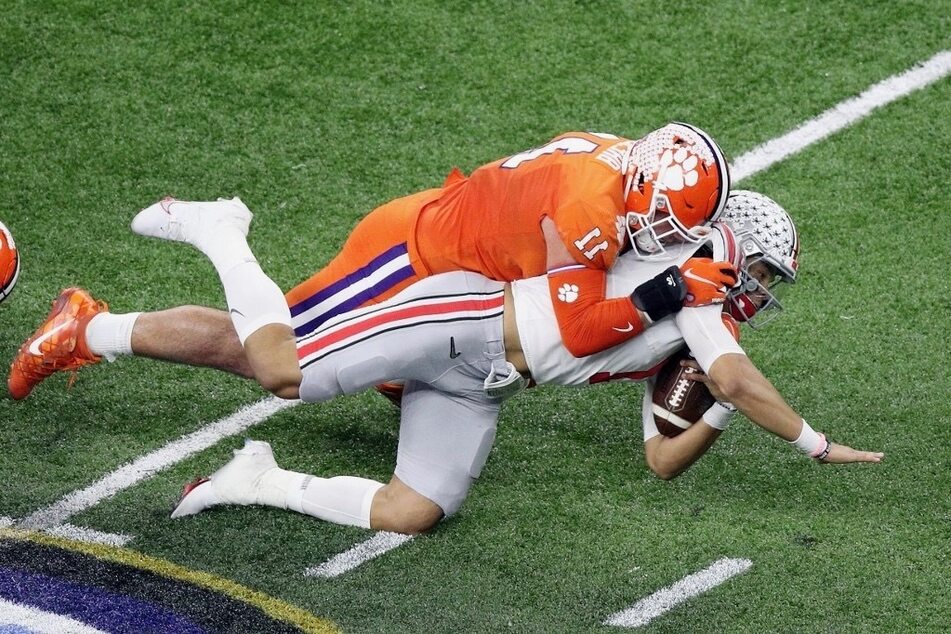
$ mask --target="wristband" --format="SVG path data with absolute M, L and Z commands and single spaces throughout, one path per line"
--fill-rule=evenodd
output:
M 711 427 L 720 431 L 724 431 L 731 421 L 736 409 L 732 404 L 718 401 L 713 404 L 702 416 L 703 421 Z
M 677 266 L 671 266 L 659 274 L 639 285 L 630 296 L 635 308 L 647 314 L 652 322 L 658 321 L 682 309 L 686 293 L 686 286 L 681 272 Z
M 802 418 L 802 429 L 797 439 L 789 442 L 811 457 L 819 459 L 820 454 L 823 458 L 828 454 L 829 448 L 829 444 L 824 435 L 819 433 L 812 429 L 806 421 Z
M 821 462 L 825 461 L 830 452 L 832 443 L 830 441 L 826 440 L 824 435 L 820 434 L 825 444 L 825 446 L 819 454 L 811 456 L 817 461 Z

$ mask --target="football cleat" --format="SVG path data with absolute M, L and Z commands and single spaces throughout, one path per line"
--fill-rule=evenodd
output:
M 234 226 L 246 237 L 253 214 L 238 197 L 231 199 L 220 199 L 214 202 L 196 202 L 182 201 L 168 197 L 142 210 L 136 215 L 131 224 L 133 232 L 140 235 L 173 241 L 186 242 L 200 249 L 203 238 L 213 234 L 226 226 Z
M 210 507 L 224 504 L 243 505 L 258 504 L 262 477 L 267 472 L 278 467 L 270 443 L 246 439 L 244 447 L 234 451 L 234 457 L 209 477 L 200 477 L 185 485 L 178 503 L 170 516 L 176 518 L 196 514 Z
M 79 288 L 66 288 L 52 304 L 52 309 L 45 321 L 30 338 L 24 342 L 11 365 L 8 386 L 11 396 L 17 400 L 25 399 L 37 385 L 55 372 L 64 371 L 73 373 L 67 386 L 74 384 L 78 369 L 86 365 L 98 363 L 102 358 L 89 352 L 85 343 L 85 330 L 88 322 L 96 315 L 109 309 L 106 303 L 96 300 L 87 292 Z

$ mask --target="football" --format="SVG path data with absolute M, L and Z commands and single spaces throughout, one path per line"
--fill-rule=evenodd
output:
M 687 379 L 687 375 L 696 372 L 693 368 L 680 367 L 680 360 L 692 358 L 687 349 L 683 348 L 668 359 L 657 374 L 652 403 L 654 421 L 660 434 L 669 437 L 674 437 L 681 433 L 702 417 L 716 401 L 707 387 L 703 383 Z
M 0 302 L 6 299 L 14 287 L 17 281 L 20 269 L 20 258 L 11 234 L 4 224 L 0 221 Z

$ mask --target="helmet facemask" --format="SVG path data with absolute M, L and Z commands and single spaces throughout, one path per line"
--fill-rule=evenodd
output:
M 798 232 L 786 211 L 771 199 L 758 193 L 740 190 L 731 195 L 722 219 L 733 228 L 746 261 L 740 270 L 739 285 L 728 294 L 726 310 L 738 321 L 749 323 L 754 329 L 762 328 L 781 313 L 782 305 L 777 295 L 781 295 L 786 285 L 779 282 L 794 283 L 797 275 L 799 246 Z M 758 262 L 767 268 L 757 266 Z
M 746 260 L 739 272 L 739 284 L 728 292 L 727 303 L 727 310 L 731 316 L 739 322 L 747 322 L 753 330 L 762 328 L 779 316 L 783 309 L 779 296 L 783 294 L 785 285 L 780 283 L 787 281 L 764 256 L 759 255 Z M 769 280 L 764 284 L 762 280 L 751 272 L 755 263 L 761 263 L 769 269 Z

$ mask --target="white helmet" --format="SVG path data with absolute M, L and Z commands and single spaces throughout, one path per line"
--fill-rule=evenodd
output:
M 798 232 L 792 219 L 782 207 L 767 196 L 752 191 L 736 190 L 730 194 L 724 211 L 720 219 L 728 224 L 733 229 L 746 262 L 740 271 L 740 283 L 729 295 L 727 306 L 729 312 L 736 320 L 750 323 L 751 327 L 761 327 L 778 315 L 782 307 L 772 290 L 777 282 L 794 283 L 797 275 L 800 245 Z M 760 261 L 767 262 L 775 276 L 773 285 L 763 286 L 750 272 L 750 265 Z M 764 299 L 758 308 L 752 298 L 757 296 Z

